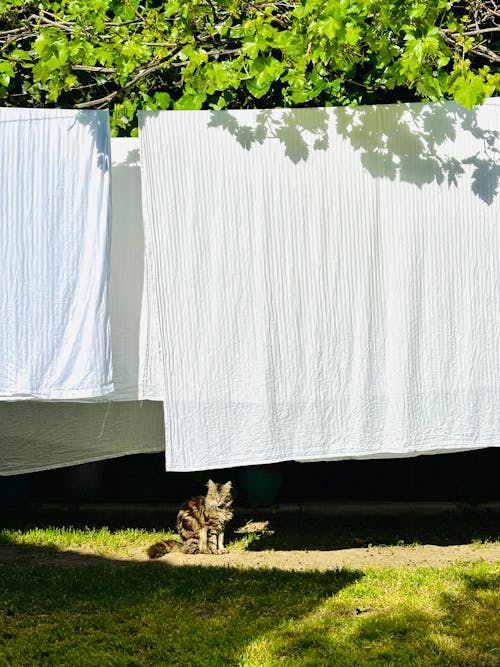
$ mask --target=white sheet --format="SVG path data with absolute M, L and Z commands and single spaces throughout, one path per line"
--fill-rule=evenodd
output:
M 162 400 L 164 395 L 162 388 L 163 384 L 158 356 L 160 351 L 153 306 L 150 302 L 152 293 L 148 288 L 148 264 L 144 257 L 144 236 L 142 214 L 139 140 L 135 138 L 112 138 L 111 143 L 112 167 L 112 223 L 113 229 L 111 250 L 110 301 L 112 353 L 113 359 L 114 390 L 112 394 L 96 400 L 130 401 L 137 400 Z
M 297 459 L 303 461 L 402 456 L 500 445 L 498 386 L 499 368 L 499 155 L 500 99 L 469 112 L 451 103 L 383 106 L 354 109 L 142 113 L 140 119 L 143 198 L 147 255 L 151 268 L 151 289 L 157 308 L 164 374 L 167 470 L 186 471 Z
M 111 262 L 109 290 L 114 391 L 108 395 L 71 402 L 37 402 L 30 400 L 15 402 L 0 402 L 0 475 L 20 474 L 133 454 L 157 452 L 165 450 L 162 403 L 140 402 L 136 399 L 163 399 L 162 380 L 156 377 L 160 368 L 157 363 L 158 339 L 148 306 L 149 291 L 146 287 L 141 199 L 139 142 L 137 138 L 111 138 L 112 229 Z
M 162 403 L 156 402 L 114 402 L 104 403 L 12 401 L 0 403 L 0 475 L 9 475 L 33 472 L 135 454 L 143 454 L 165 450 Z
M 2 108 L 0 112 L 0 396 L 3 400 L 40 399 L 80 399 L 107 394 L 113 390 L 108 309 L 109 237 L 109 126 L 107 112 Z

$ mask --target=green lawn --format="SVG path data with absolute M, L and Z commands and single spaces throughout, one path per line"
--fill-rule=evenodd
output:
M 226 567 L 175 567 L 163 562 L 121 562 L 115 559 L 147 544 L 160 534 L 137 530 L 77 529 L 49 528 L 0 531 L 0 545 L 23 545 L 15 562 L 0 558 L 0 665 L 27 667 L 33 665 L 103 666 L 110 665 L 235 665 L 262 667 L 269 665 L 334 666 L 394 665 L 491 666 L 500 666 L 500 564 L 483 563 L 421 568 L 367 568 L 362 571 L 344 570 L 294 572 L 271 569 L 246 570 Z M 59 549 L 83 549 L 93 552 L 77 561 L 62 564 L 49 557 Z M 22 559 L 23 549 L 31 557 Z M 33 564 L 34 552 L 40 561 Z

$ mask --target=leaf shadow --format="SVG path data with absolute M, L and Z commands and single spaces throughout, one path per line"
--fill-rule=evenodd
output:
M 88 127 L 90 133 L 94 140 L 97 154 L 97 166 L 101 171 L 106 172 L 110 170 L 111 166 L 110 153 L 111 155 L 110 138 L 109 113 L 108 110 L 79 110 L 75 117 L 75 122 Z
M 330 146 L 335 147 L 334 134 L 339 135 L 358 154 L 364 170 L 375 178 L 385 178 L 415 185 L 420 188 L 431 183 L 457 187 L 469 167 L 472 192 L 487 205 L 491 205 L 498 193 L 500 176 L 500 131 L 481 126 L 478 106 L 470 111 L 452 101 L 432 104 L 412 103 L 360 107 L 278 109 L 257 111 L 254 124 L 244 124 L 240 116 L 230 111 L 211 111 L 208 127 L 225 129 L 247 151 L 268 141 L 277 141 L 282 145 L 285 157 L 295 164 L 306 162 L 314 151 L 326 151 Z M 467 153 L 457 157 L 457 145 Z
M 273 140 L 278 141 L 284 149 L 284 155 L 295 164 L 308 160 L 311 150 L 327 150 L 329 145 L 328 132 L 328 114 L 326 110 L 321 108 L 302 109 L 261 110 L 256 113 L 256 121 L 253 126 L 241 124 L 236 116 L 229 111 L 214 111 L 210 112 L 209 128 L 221 128 L 229 132 L 245 150 L 249 150 L 256 144 L 262 144 L 266 141 Z
M 474 165 L 471 177 L 472 192 L 485 203 L 491 205 L 497 193 L 500 176 L 500 131 L 481 127 L 478 107 L 470 110 L 451 102 L 432 104 L 412 104 L 382 105 L 374 107 L 342 108 L 337 114 L 336 130 L 359 154 L 364 168 L 373 176 L 415 184 L 420 187 L 433 182 L 456 187 L 466 171 L 465 165 Z M 456 141 L 465 154 L 457 158 Z

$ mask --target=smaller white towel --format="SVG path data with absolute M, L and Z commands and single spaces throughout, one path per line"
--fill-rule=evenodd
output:
M 0 396 L 3 400 L 38 399 L 78 399 L 105 395 L 113 390 L 108 306 L 110 150 L 108 112 L 2 108 L 0 112 Z

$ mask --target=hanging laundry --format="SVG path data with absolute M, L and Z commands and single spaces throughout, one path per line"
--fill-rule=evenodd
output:
M 158 341 L 148 305 L 149 290 L 144 287 L 145 278 L 144 246 L 141 201 L 139 142 L 138 138 L 111 138 L 112 239 L 109 292 L 114 391 L 106 395 L 69 402 L 57 401 L 0 401 L 0 476 L 44 470 L 133 454 L 163 451 L 165 447 L 162 403 L 139 399 L 163 398 L 162 379 L 155 377 L 161 367 L 156 360 Z
M 156 331 L 156 320 L 154 316 L 154 305 L 150 301 L 152 292 L 148 288 L 150 262 L 144 260 L 144 234 L 142 216 L 139 138 L 112 138 L 111 143 L 112 167 L 112 229 L 110 287 L 110 307 L 114 386 L 114 393 L 96 400 L 128 401 L 137 400 L 163 400 L 161 367 L 158 357 L 160 353 L 159 338 Z
M 0 396 L 1 400 L 42 399 L 82 399 L 107 394 L 113 390 L 108 305 L 109 246 L 110 240 L 109 210 L 110 160 L 108 112 L 1 108 L 0 113 Z
M 143 207 L 151 296 L 156 308 L 163 369 L 167 470 L 185 471 L 293 460 L 303 461 L 410 456 L 500 445 L 499 374 L 499 155 L 500 101 L 495 99 L 470 111 L 451 103 L 393 105 L 352 109 L 309 109 L 142 113 L 140 119 Z
M 135 454 L 142 454 L 165 451 L 162 403 L 150 401 L 90 402 L 32 401 L 9 401 L 0 403 L 0 475 L 9 475 L 33 472 L 63 467 Z

